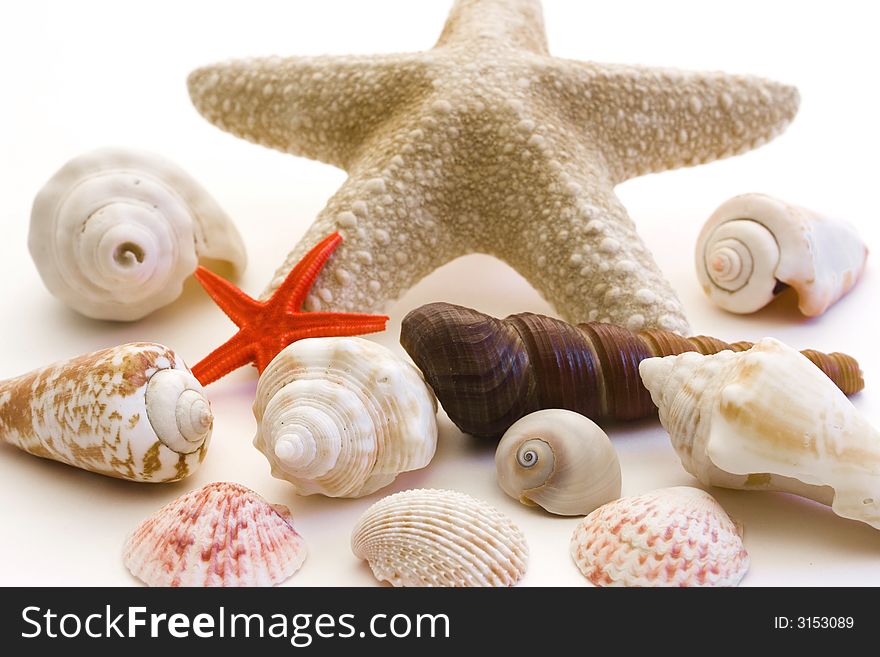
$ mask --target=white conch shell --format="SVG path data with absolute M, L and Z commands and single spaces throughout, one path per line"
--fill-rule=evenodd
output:
M 640 375 L 659 410 L 659 415 L 686 470 L 705 484 L 748 490 L 775 490 L 793 493 L 830 505 L 839 516 L 860 520 L 880 529 L 880 432 L 873 428 L 838 388 L 806 358 L 793 349 L 773 339 L 763 339 L 748 351 L 736 353 L 725 351 L 709 356 L 690 353 L 641 361 Z
M 571 539 L 570 552 L 578 568 L 596 586 L 678 586 L 736 586 L 747 572 L 750 559 L 742 543 L 741 530 L 712 496 L 702 490 L 690 487 L 672 487 L 614 501 L 595 510 L 578 525 Z
M 696 268 L 699 282 L 712 301 L 726 310 L 737 313 L 750 313 L 766 306 L 785 285 L 794 288 L 798 295 L 800 312 L 810 317 L 821 314 L 855 285 L 865 266 L 867 249 L 854 227 L 845 221 L 829 218 L 763 194 L 746 194 L 729 199 L 714 212 L 702 229 L 696 246 Z
M 245 248 L 234 225 L 205 189 L 174 163 L 155 154 L 135 150 L 103 149 L 81 155 L 68 162 L 48 181 L 35 198 L 30 222 L 29 245 L 31 255 L 48 290 L 80 313 L 93 318 L 129 321 L 139 319 L 176 299 L 181 294 L 184 281 L 194 272 L 200 259 L 229 261 L 239 273 L 246 265 Z
M 257 387 L 254 411 L 258 426 L 254 444 L 268 459 L 274 476 L 288 481 L 303 495 L 318 493 L 334 497 L 362 497 L 390 484 L 399 473 L 425 467 L 434 455 L 437 440 L 436 399 L 415 367 L 382 346 L 361 338 L 305 338 L 288 346 L 273 359 L 262 374 Z
M 617 455 L 607 435 L 593 422 L 581 414 L 561 409 L 548 409 L 534 412 L 518 420 L 506 431 L 499 444 L 495 456 L 496 469 L 499 485 L 508 495 L 527 505 L 537 505 L 552 513 L 563 515 L 586 515 L 599 506 L 619 497 L 621 490 L 621 473 Z
M 511 586 L 521 579 L 527 568 L 528 548 L 523 534 L 511 520 L 492 506 L 463 493 L 448 490 L 418 489 L 398 493 L 384 498 L 367 509 L 354 528 L 351 541 L 352 549 L 357 557 L 367 560 L 376 578 L 396 586 L 476 587 Z
M 221 587 L 244 586 L 271 586 L 286 580 L 300 568 L 306 556 L 306 547 L 302 538 L 294 529 L 290 513 L 286 506 L 271 504 L 253 491 L 239 484 L 218 482 L 187 493 L 163 507 L 140 524 L 128 539 L 124 547 L 124 563 L 131 573 L 150 586 Z
M 205 457 L 214 418 L 202 387 L 176 353 L 164 346 L 152 343 L 131 343 L 80 356 L 0 383 L 0 439 L 33 454 L 113 477 L 145 482 L 162 482 L 182 479 L 192 472 Z

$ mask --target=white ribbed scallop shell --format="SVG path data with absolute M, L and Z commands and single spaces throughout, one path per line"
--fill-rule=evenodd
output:
M 234 483 L 216 482 L 185 494 L 163 507 L 139 525 L 124 546 L 124 564 L 135 576 L 150 586 L 226 587 L 241 586 L 271 586 L 286 580 L 300 568 L 306 556 L 306 548 L 303 539 L 294 529 L 289 511 L 286 506 L 270 504 L 252 490 Z
M 732 198 L 721 205 L 706 222 L 696 243 L 696 269 L 699 282 L 711 300 L 726 310 L 737 313 L 755 312 L 770 302 L 783 286 L 790 286 L 798 293 L 800 311 L 809 316 L 819 315 L 849 291 L 860 278 L 866 262 L 867 248 L 852 225 L 842 220 L 829 218 L 763 194 L 746 194 Z
M 200 259 L 229 261 L 238 272 L 244 269 L 246 261 L 244 246 L 234 225 L 208 192 L 176 164 L 156 154 L 134 150 L 108 148 L 86 153 L 68 162 L 48 181 L 35 198 L 31 216 L 29 243 L 31 255 L 48 290 L 80 313 L 93 318 L 129 321 L 139 319 L 179 297 L 184 281 L 194 272 Z
M 273 476 L 290 481 L 302 495 L 318 493 L 334 497 L 361 497 L 391 483 L 399 473 L 425 467 L 434 455 L 437 437 L 436 400 L 417 369 L 382 346 L 361 338 L 304 338 L 288 346 L 273 359 L 262 374 L 257 387 L 254 411 L 258 427 L 254 445 L 269 459 Z
M 520 580 L 526 571 L 528 550 L 524 535 L 512 521 L 492 506 L 465 494 L 447 490 L 419 489 L 396 493 L 377 502 L 364 513 L 353 530 L 351 542 L 354 555 L 367 560 L 377 579 L 399 586 L 467 587 L 480 586 L 512 586 Z
M 595 510 L 578 525 L 571 539 L 570 552 L 577 566 L 587 579 L 597 586 L 736 586 L 749 568 L 749 557 L 742 543 L 740 530 L 712 496 L 701 490 L 689 487 L 672 487 L 614 501 Z
M 869 423 L 830 379 L 804 356 L 775 339 L 764 339 L 747 351 L 736 353 L 725 351 L 709 356 L 692 353 L 643 360 L 640 364 L 641 378 L 659 409 L 660 418 L 686 470 L 705 484 L 748 490 L 776 490 L 800 495 L 830 505 L 839 516 L 860 520 L 880 529 L 880 432 Z

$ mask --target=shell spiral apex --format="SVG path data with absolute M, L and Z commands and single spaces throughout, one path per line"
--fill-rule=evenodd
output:
M 179 297 L 184 281 L 194 272 L 200 258 L 227 261 L 238 271 L 244 270 L 246 259 L 243 243 L 232 222 L 203 187 L 171 161 L 149 152 L 119 149 L 101 149 L 75 157 L 60 169 L 37 194 L 32 209 L 28 246 L 39 273 L 50 292 L 84 315 L 99 319 L 130 321 L 139 319 Z
M 596 586 L 736 586 L 749 568 L 749 557 L 743 545 L 740 529 L 711 495 L 699 489 L 688 487 L 671 487 L 611 502 L 595 510 L 578 525 L 573 534 L 570 545 L 571 556 L 581 573 Z
M 827 504 L 840 516 L 863 521 L 880 530 L 880 432 L 869 424 L 847 398 L 800 353 L 776 340 L 766 338 L 744 353 L 726 351 L 713 355 L 688 354 L 644 360 L 639 367 L 643 381 L 659 408 L 660 418 L 685 469 L 704 484 L 747 490 L 774 490 L 796 494 Z
M 306 556 L 306 545 L 294 528 L 290 513 L 286 506 L 270 504 L 252 490 L 234 483 L 216 482 L 185 494 L 163 507 L 139 525 L 126 542 L 124 549 L 124 563 L 131 573 L 150 586 L 230 587 L 235 586 L 271 586 L 286 580 L 300 568 Z
M 783 289 L 790 286 L 798 293 L 800 311 L 807 316 L 821 315 L 856 284 L 865 266 L 868 250 L 853 226 L 846 222 L 826 217 L 804 208 L 761 194 L 746 194 L 732 198 L 719 207 L 703 227 L 696 246 L 696 268 L 699 282 L 711 300 L 726 310 L 737 313 L 752 313 L 767 305 Z
M 372 505 L 360 518 L 352 533 L 352 550 L 357 557 L 367 560 L 376 578 L 396 586 L 436 586 L 440 587 L 511 586 L 518 582 L 526 571 L 528 548 L 524 536 L 517 526 L 503 514 L 488 504 L 463 493 L 448 490 L 418 489 L 393 494 Z
M 399 473 L 425 467 L 434 455 L 437 437 L 436 400 L 416 368 L 380 345 L 360 338 L 307 338 L 289 345 L 275 357 L 261 375 L 257 388 L 254 412 L 259 427 L 253 444 L 268 458 L 274 476 L 290 481 L 302 495 L 318 493 L 334 497 L 362 497 L 391 483 Z
M 189 475 L 205 458 L 213 422 L 211 408 L 203 388 L 176 353 L 163 345 L 151 343 L 130 343 L 80 356 L 0 383 L 0 439 L 33 454 L 109 476 L 144 482 L 176 481 Z
M 559 409 L 547 409 L 530 414 L 515 422 L 503 436 L 496 451 L 495 460 L 499 485 L 510 496 L 528 505 L 537 505 L 552 513 L 563 515 L 585 515 L 599 506 L 619 497 L 621 489 L 621 473 L 617 455 L 607 435 L 591 420 L 575 412 Z

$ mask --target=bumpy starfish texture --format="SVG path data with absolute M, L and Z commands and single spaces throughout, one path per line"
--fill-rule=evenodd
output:
M 342 241 L 342 237 L 334 232 L 310 250 L 293 268 L 268 300 L 258 301 L 250 297 L 229 282 L 201 266 L 195 271 L 195 276 L 206 291 L 223 311 L 240 329 L 235 335 L 192 368 L 192 372 L 202 384 L 206 385 L 249 363 L 254 363 L 260 373 L 283 348 L 297 340 L 310 337 L 349 336 L 384 330 L 388 317 L 375 315 L 322 312 L 302 312 L 301 307 L 315 280 L 328 258 Z
M 423 53 L 380 56 L 331 56 L 237 61 L 197 69 L 189 78 L 190 93 L 197 110 L 219 127 L 255 143 L 336 165 L 350 172 L 348 178 L 280 268 L 264 294 L 271 293 L 316 236 L 338 229 L 347 241 L 321 275 L 306 307 L 369 310 L 383 307 L 436 268 L 469 252 L 484 252 L 500 258 L 522 274 L 570 321 L 600 320 L 636 329 L 651 326 L 683 332 L 688 328 L 682 308 L 612 189 L 633 176 L 714 160 L 752 149 L 778 134 L 796 114 L 799 96 L 794 88 L 756 78 L 572 61 L 550 57 L 538 0 L 458 0 L 434 49 Z

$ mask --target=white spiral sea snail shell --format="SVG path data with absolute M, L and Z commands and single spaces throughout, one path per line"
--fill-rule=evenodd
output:
M 245 248 L 234 225 L 205 189 L 173 162 L 149 152 L 119 149 L 101 149 L 78 156 L 63 166 L 37 194 L 32 208 L 29 238 L 30 253 L 48 290 L 77 311 L 91 318 L 130 321 L 139 319 L 179 297 L 184 282 L 195 270 L 200 258 L 230 262 L 239 273 L 246 264 Z
M 856 284 L 865 266 L 867 249 L 854 228 L 847 222 L 822 216 L 810 210 L 761 194 L 746 194 L 729 199 L 717 209 L 703 227 L 696 245 L 696 267 L 698 279 L 704 291 L 714 303 L 733 313 L 752 313 L 765 306 L 785 287 L 793 287 L 798 296 L 800 312 L 808 316 L 821 315 Z
M 333 497 L 362 497 L 390 484 L 399 473 L 425 467 L 434 455 L 437 440 L 436 399 L 415 367 L 380 345 L 361 338 L 305 338 L 289 345 L 272 360 L 260 377 L 253 409 L 258 426 L 254 444 L 269 460 L 273 476 L 290 481 L 303 496 L 318 493 Z
M 0 439 L 32 454 L 112 477 L 144 482 L 176 481 L 189 475 L 204 460 L 212 427 L 213 417 L 202 387 L 176 353 L 164 346 L 152 343 L 131 343 L 98 351 L 49 366 L 0 383 Z
M 586 515 L 598 507 L 619 497 L 621 492 L 621 472 L 617 455 L 607 435 L 593 422 L 581 414 L 561 409 L 546 409 L 529 414 L 516 422 L 506 431 L 499 444 L 495 456 L 496 468 L 499 484 L 508 495 L 527 505 L 537 505 L 552 513 L 562 515 Z

